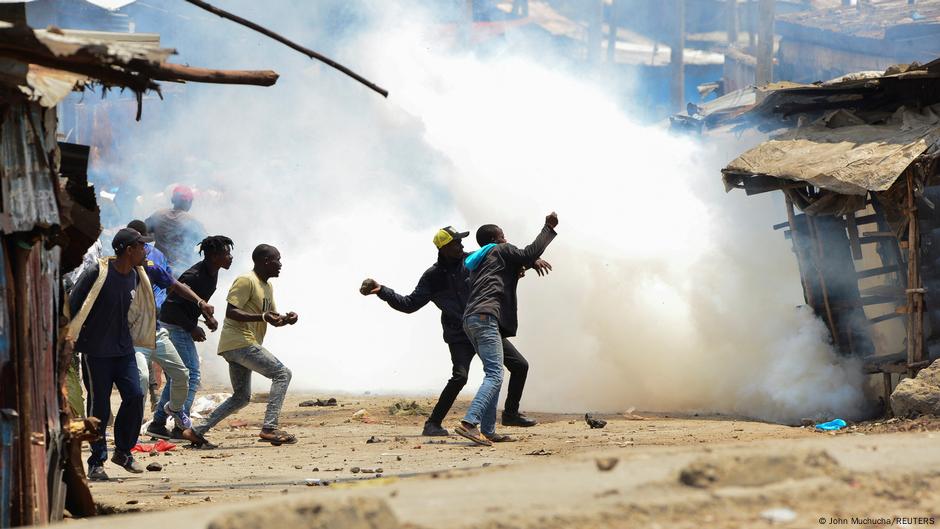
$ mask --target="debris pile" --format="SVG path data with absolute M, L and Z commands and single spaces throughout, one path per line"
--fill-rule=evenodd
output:
M 890 403 L 893 413 L 898 417 L 914 417 L 922 415 L 940 415 L 940 362 L 935 361 L 922 370 L 913 378 L 908 378 L 901 380 L 890 397 Z

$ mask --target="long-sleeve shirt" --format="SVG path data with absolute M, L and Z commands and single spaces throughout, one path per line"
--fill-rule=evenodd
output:
M 463 258 L 452 263 L 440 259 L 423 273 L 412 293 L 406 297 L 383 285 L 377 295 L 394 309 L 406 313 L 413 313 L 432 301 L 441 311 L 441 321 L 444 341 L 449 344 L 470 342 L 463 330 L 463 315 L 469 293 L 468 272 L 463 265 Z

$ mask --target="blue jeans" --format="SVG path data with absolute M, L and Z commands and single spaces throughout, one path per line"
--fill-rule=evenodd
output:
M 182 408 L 188 416 L 200 383 L 199 359 L 195 344 L 189 332 L 178 326 L 161 323 L 161 327 L 169 333 L 169 338 L 183 364 L 188 369 L 188 390 Z M 167 416 L 164 410 L 164 405 L 171 401 L 171 383 L 166 383 L 153 416 L 153 421 L 158 424 L 166 424 Z
M 464 321 L 464 330 L 474 347 L 483 364 L 485 377 L 463 420 L 468 423 L 480 426 L 482 433 L 490 435 L 495 433 L 497 410 L 497 404 L 503 377 L 503 366 L 504 354 L 502 341 L 497 320 L 494 316 L 486 314 L 473 314 L 466 317 Z
M 252 371 L 272 380 L 266 412 L 262 429 L 276 429 L 279 415 L 292 375 L 291 371 L 285 366 L 271 353 L 259 345 L 252 345 L 244 348 L 218 353 L 229 363 L 229 371 L 233 392 L 232 396 L 218 406 L 210 415 L 203 424 L 194 429 L 202 435 L 221 421 L 249 404 L 251 395 L 251 381 Z

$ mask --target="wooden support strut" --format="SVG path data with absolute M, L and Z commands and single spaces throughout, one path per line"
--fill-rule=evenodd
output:
M 850 212 L 845 215 L 845 222 L 851 249 L 854 260 L 861 260 L 863 257 L 858 228 L 856 221 L 854 212 Z
M 912 377 L 916 374 L 914 366 L 923 360 L 923 290 L 920 283 L 919 264 L 919 226 L 914 198 L 914 177 L 912 169 L 908 169 L 906 173 L 907 193 L 908 239 L 908 287 L 906 291 L 908 301 L 907 352 L 908 376 Z

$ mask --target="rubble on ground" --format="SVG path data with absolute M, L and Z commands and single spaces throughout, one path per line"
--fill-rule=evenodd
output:
M 890 404 L 895 417 L 914 417 L 922 415 L 940 415 L 940 361 L 935 361 L 923 369 L 913 378 L 908 378 L 901 380 L 890 397 Z

